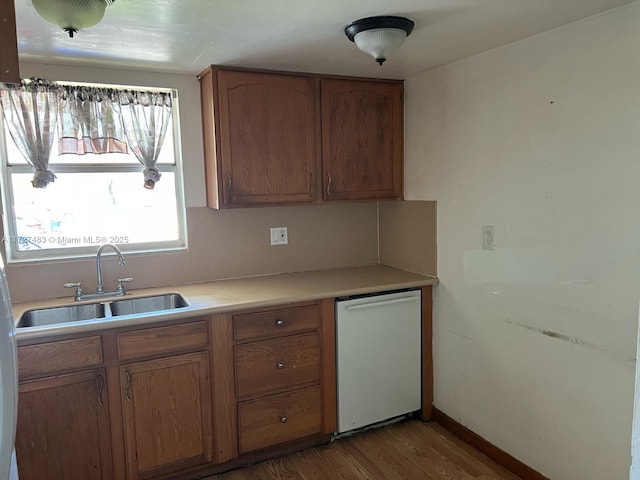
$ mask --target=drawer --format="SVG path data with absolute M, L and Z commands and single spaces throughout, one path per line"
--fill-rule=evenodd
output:
M 17 351 L 18 361 L 18 377 L 26 377 L 49 374 L 99 365 L 103 362 L 102 344 L 100 335 L 81 338 L 57 341 L 18 347 Z
M 319 383 L 320 375 L 320 347 L 318 334 L 305 334 L 235 346 L 236 385 L 238 398 L 243 398 L 292 389 L 300 386 Z
M 237 341 L 242 341 L 279 336 L 298 333 L 318 329 L 320 322 L 320 308 L 318 304 L 312 305 L 246 314 L 238 315 L 234 315 L 234 339 Z
M 189 350 L 206 348 L 208 344 L 208 326 L 206 320 L 161 327 L 154 327 L 117 334 L 118 354 L 120 360 L 128 360 L 168 353 Z
M 316 387 L 275 395 L 257 400 L 242 403 L 238 406 L 239 440 L 240 453 L 244 453 L 310 436 L 321 433 L 321 396 L 320 387 Z

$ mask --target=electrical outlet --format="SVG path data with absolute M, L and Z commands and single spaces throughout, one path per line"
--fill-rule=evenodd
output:
M 482 249 L 484 250 L 495 251 L 495 226 L 489 225 L 482 225 Z
M 288 234 L 287 227 L 270 227 L 270 233 L 271 245 L 288 245 Z

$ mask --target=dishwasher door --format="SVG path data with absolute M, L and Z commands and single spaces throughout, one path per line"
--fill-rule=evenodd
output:
M 337 376 L 338 410 L 338 434 L 357 429 L 421 409 L 421 294 L 418 290 L 336 301 Z

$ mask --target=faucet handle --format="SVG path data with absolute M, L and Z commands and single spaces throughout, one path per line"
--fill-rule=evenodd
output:
M 78 301 L 83 294 L 82 286 L 83 285 L 79 282 L 75 283 L 66 283 L 64 284 L 64 288 L 74 288 L 76 289 L 75 296 L 75 300 Z
M 123 296 L 126 294 L 126 290 L 124 284 L 125 283 L 129 283 L 134 281 L 135 280 L 131 277 L 126 277 L 128 278 L 117 279 L 117 290 L 118 294 Z

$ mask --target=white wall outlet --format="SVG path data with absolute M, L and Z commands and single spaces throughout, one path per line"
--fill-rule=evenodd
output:
M 495 251 L 495 226 L 489 225 L 482 225 L 482 249 L 486 250 Z
M 271 245 L 288 245 L 288 234 L 287 227 L 271 227 L 270 230 Z

